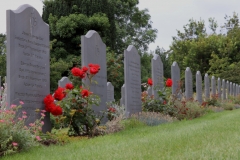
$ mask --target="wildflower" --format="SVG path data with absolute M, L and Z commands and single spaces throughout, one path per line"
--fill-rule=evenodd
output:
M 41 121 L 41 124 L 44 125 L 44 121 Z
M 23 101 L 19 101 L 19 102 L 22 106 L 24 103 Z
M 18 146 L 18 143 L 14 142 L 12 142 L 13 147 L 14 146 Z
M 45 113 L 47 111 L 45 110 L 41 110 L 42 113 Z
M 9 107 L 12 109 L 16 108 L 17 106 L 13 104 Z
M 4 123 L 4 120 L 0 120 L 0 123 Z
M 25 119 L 28 117 L 25 115 L 23 115 L 22 118 Z
M 43 117 L 47 116 L 43 113 L 41 113 L 41 116 Z
M 22 111 L 22 114 L 28 114 L 24 111 Z
M 32 127 L 36 125 L 34 123 L 30 123 L 29 126 Z
M 36 136 L 36 138 L 39 142 L 41 140 L 40 136 Z
M 18 118 L 19 121 L 23 120 L 23 118 Z

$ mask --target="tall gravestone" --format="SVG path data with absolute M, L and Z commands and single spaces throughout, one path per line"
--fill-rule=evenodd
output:
M 23 101 L 24 103 L 22 107 L 19 111 L 19 115 L 22 111 L 26 111 L 28 118 L 25 123 L 30 123 L 36 120 L 35 119 L 40 117 L 39 113 L 34 112 L 37 109 L 44 109 L 44 105 L 43 100 L 46 95 L 50 93 L 50 57 L 49 53 L 50 49 L 49 44 L 49 26 L 44 22 L 39 14 L 36 9 L 29 5 L 22 5 L 16 10 L 7 10 L 7 65 L 7 101 L 8 105 L 13 104 L 19 105 L 19 101 Z M 45 123 L 43 127 L 43 132 L 50 131 L 51 129 L 49 114 L 47 114 L 44 119 Z
M 236 88 L 235 93 L 237 97 L 238 94 L 238 84 L 236 84 Z
M 151 61 L 152 73 L 153 86 L 152 87 L 152 94 L 153 94 L 155 99 L 158 99 L 159 97 L 158 92 L 157 94 L 157 90 L 163 90 L 164 86 L 164 80 L 163 82 L 164 77 L 163 74 L 164 76 L 163 68 L 163 64 L 159 55 L 155 54 Z
M 232 95 L 235 96 L 235 86 L 236 88 L 235 83 L 233 83 L 232 88 Z
M 216 95 L 216 81 L 214 76 L 212 76 L 211 81 L 211 93 L 213 95 L 211 96 Z
M 171 67 L 171 76 L 173 84 L 172 85 L 172 94 L 176 95 L 178 97 L 180 96 L 175 94 L 179 94 L 177 92 L 178 86 L 179 88 L 180 78 L 180 69 L 177 63 L 178 62 L 173 62 L 172 66 Z
M 125 106 L 125 84 L 123 84 L 123 86 L 121 88 L 121 93 L 120 106 Z
M 106 103 L 107 101 L 107 77 L 106 56 L 106 46 L 97 32 L 93 30 L 89 30 L 86 35 L 82 36 L 81 37 L 81 60 L 82 66 L 87 66 L 91 63 L 100 65 L 100 71 L 93 77 L 93 81 L 97 81 L 97 84 L 92 84 L 90 89 L 94 94 L 99 96 L 101 100 L 99 106 L 94 105 L 92 106 L 93 110 L 97 113 L 100 113 L 100 111 L 106 111 L 107 109 Z M 83 79 L 83 83 L 87 85 L 87 87 L 90 83 L 88 79 Z
M 115 101 L 114 96 L 114 87 L 111 82 L 107 82 L 107 102 L 111 102 Z
M 141 66 L 140 55 L 139 55 L 137 50 L 134 46 L 130 45 L 124 52 L 124 70 L 125 90 L 125 108 L 127 116 L 129 116 L 132 114 L 136 113 L 141 112 L 142 108 L 141 105 Z
M 226 99 L 228 99 L 229 95 L 229 81 L 226 81 L 226 87 L 225 85 L 226 91 Z
M 193 98 L 193 89 L 192 74 L 191 70 L 188 66 L 185 71 L 185 96 L 187 100 Z
M 197 71 L 196 76 L 196 99 L 201 105 L 202 103 L 202 77 L 200 71 Z
M 217 93 L 219 98 L 221 99 L 221 80 L 222 79 L 218 78 L 217 83 L 218 89 L 217 90 L 218 92 Z
M 69 79 L 68 77 L 62 77 L 58 82 L 58 86 L 64 88 L 66 87 L 66 84 L 71 83 L 72 83 Z
M 229 88 L 230 88 L 229 92 L 229 96 L 232 96 L 232 82 L 230 82 L 230 84 Z
M 209 77 L 207 73 L 206 73 L 204 77 L 204 92 L 205 98 L 206 100 L 210 99 L 210 90 Z
M 225 100 L 226 98 L 226 84 L 224 78 L 222 81 L 222 99 Z

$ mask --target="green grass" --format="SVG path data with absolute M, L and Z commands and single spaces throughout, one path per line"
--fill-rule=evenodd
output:
M 132 128 L 135 124 L 128 125 L 127 129 L 118 133 L 101 137 L 97 137 L 92 139 L 87 140 L 83 139 L 76 142 L 73 142 L 63 146 L 56 146 L 32 148 L 31 150 L 2 158 L 2 160 L 35 160 L 72 160 L 76 159 L 81 160 L 85 159 L 88 160 L 114 160 L 119 159 L 128 160 L 135 159 L 133 160 L 143 159 L 150 160 L 154 159 L 159 160 L 170 159 L 177 160 L 204 159 L 209 160 L 214 159 L 219 160 L 236 159 L 240 159 L 240 110 L 234 110 L 232 111 L 226 111 L 219 113 L 211 113 L 203 117 L 197 119 L 186 121 L 176 122 L 153 127 L 145 126 L 140 124 Z

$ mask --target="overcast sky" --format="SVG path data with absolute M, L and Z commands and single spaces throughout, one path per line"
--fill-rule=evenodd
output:
M 192 18 L 196 20 L 204 19 L 207 27 L 208 25 L 208 17 L 214 17 L 217 21 L 219 26 L 224 24 L 224 17 L 226 14 L 231 16 L 233 12 L 240 13 L 240 0 L 139 0 L 139 8 L 142 9 L 147 8 L 151 16 L 151 21 L 153 22 L 152 26 L 158 30 L 157 38 L 155 43 L 150 44 L 150 50 L 154 50 L 158 46 L 165 48 L 167 50 L 172 41 L 172 36 L 176 36 L 176 30 L 183 30 L 183 26 L 188 23 L 188 20 Z M 0 23 L 1 21 L 0 29 L 0 33 L 6 33 L 6 10 L 10 9 L 13 10 L 17 9 L 20 5 L 25 4 L 29 4 L 38 10 L 39 13 L 42 14 L 42 0 L 4 0 L 0 5 Z

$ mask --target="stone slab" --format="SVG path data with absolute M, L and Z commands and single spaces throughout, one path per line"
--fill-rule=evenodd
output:
M 23 110 L 27 112 L 28 119 L 27 119 L 26 123 L 29 123 L 35 121 L 35 119 L 40 117 L 39 113 L 34 112 L 37 109 L 44 109 L 44 105 L 43 100 L 46 95 L 50 93 L 50 57 L 49 26 L 42 19 L 40 15 L 34 7 L 25 4 L 21 6 L 15 10 L 7 10 L 7 65 L 7 85 L 8 83 L 7 92 L 7 101 L 8 105 L 13 104 L 19 105 L 19 101 L 23 101 L 24 103 L 23 107 L 19 110 L 19 114 Z M 44 118 L 45 124 L 43 127 L 43 132 L 50 131 L 51 129 L 49 114 Z

